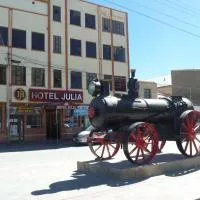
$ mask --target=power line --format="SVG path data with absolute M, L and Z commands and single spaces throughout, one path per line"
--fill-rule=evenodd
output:
M 180 28 L 167 22 L 161 20 L 151 16 L 135 10 L 127 7 L 123 5 L 116 3 L 113 2 L 109 0 L 102 0 L 116 6 L 129 11 L 135 13 L 139 15 L 147 18 L 160 23 L 167 26 L 177 30 L 183 32 L 187 34 L 195 37 L 200 38 L 200 35 L 186 30 L 182 28 Z
M 157 0 L 153 0 L 156 2 L 160 4 L 165 4 L 163 5 L 173 9 L 177 11 L 185 14 L 196 18 L 197 16 L 193 14 L 195 13 L 192 13 L 188 12 L 183 9 L 182 10 L 179 6 L 178 9 L 176 5 L 171 5 L 174 3 L 169 3 L 171 2 L 167 0 L 163 1 Z
M 146 8 L 155 12 L 159 14 L 173 19 L 177 21 L 185 24 L 196 28 L 200 28 L 200 26 L 196 25 L 181 19 L 168 14 L 159 10 L 152 8 L 148 6 L 147 6 L 135 1 L 135 3 L 136 3 L 140 6 Z

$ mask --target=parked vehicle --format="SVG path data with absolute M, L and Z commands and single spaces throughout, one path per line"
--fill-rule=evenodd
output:
M 91 124 L 89 127 L 82 131 L 75 134 L 73 137 L 72 141 L 77 144 L 87 144 L 87 139 L 90 133 L 90 132 L 94 130 L 94 128 Z

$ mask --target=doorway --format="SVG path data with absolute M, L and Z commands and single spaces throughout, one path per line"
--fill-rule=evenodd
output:
M 57 110 L 53 109 L 55 110 L 46 110 L 46 120 L 47 130 L 46 128 L 47 134 L 46 132 L 47 139 L 60 139 L 60 120 L 61 122 L 60 112 L 61 111 Z
M 10 115 L 10 119 L 9 132 L 9 139 L 12 141 L 23 141 L 24 139 L 24 116 L 22 115 Z

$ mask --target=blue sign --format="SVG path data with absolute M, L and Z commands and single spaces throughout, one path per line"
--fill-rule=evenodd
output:
M 74 109 L 73 115 L 76 116 L 87 116 L 88 114 L 88 110 L 86 109 Z

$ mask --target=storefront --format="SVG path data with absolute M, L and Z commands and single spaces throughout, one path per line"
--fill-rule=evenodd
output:
M 74 133 L 84 128 L 84 119 L 79 116 L 74 116 L 74 112 L 78 107 L 82 105 L 83 101 L 83 93 L 80 91 L 74 91 L 52 90 L 47 90 L 33 89 L 29 89 L 29 102 L 39 103 L 43 105 L 43 109 L 42 110 L 43 114 L 41 115 L 43 132 L 44 138 L 52 140 L 57 139 L 66 140 L 71 138 Z

